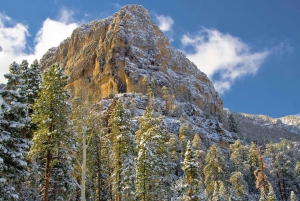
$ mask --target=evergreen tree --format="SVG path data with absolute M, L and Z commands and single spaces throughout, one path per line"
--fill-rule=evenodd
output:
M 117 101 L 115 106 L 112 112 L 109 120 L 109 124 L 111 128 L 111 131 L 113 142 L 114 171 L 113 185 L 114 187 L 113 191 L 116 198 L 115 200 L 121 201 L 122 200 L 130 200 L 134 196 L 135 190 L 135 168 L 134 159 L 136 154 L 135 151 L 136 143 L 134 137 L 134 133 L 133 128 L 130 117 L 130 114 L 126 112 L 124 106 L 121 101 Z
M 232 161 L 233 170 L 237 172 L 242 172 L 240 173 L 244 174 L 248 173 L 250 167 L 249 162 L 248 151 L 247 147 L 241 144 L 239 140 L 236 140 L 234 144 L 230 145 L 230 153 L 231 151 L 230 157 L 231 163 Z
M 39 64 L 37 60 L 35 60 L 27 70 L 26 72 L 27 82 L 26 91 L 29 105 L 31 110 L 29 111 L 32 112 L 34 111 L 31 111 L 34 103 L 38 96 L 39 91 L 39 87 L 42 81 L 41 73 L 42 73 L 41 69 L 41 65 Z M 30 114 L 31 116 L 31 113 Z
M 250 171 L 248 179 L 249 188 L 249 192 L 252 193 L 258 194 L 259 192 L 256 187 L 256 180 L 254 174 L 254 173 L 259 167 L 259 160 L 257 152 L 257 148 L 255 144 L 252 141 L 250 146 L 249 153 L 249 157 Z
M 182 172 L 181 171 L 180 156 L 179 152 L 180 148 L 179 145 L 179 141 L 177 135 L 173 134 L 170 134 L 169 145 L 170 143 L 170 148 L 171 160 L 174 165 L 174 172 L 176 176 L 180 176 Z
M 22 78 L 22 72 L 20 66 L 14 62 L 9 66 L 9 73 L 4 75 L 7 80 L 7 84 L 4 90 L 0 90 L 0 166 L 0 200 L 16 200 L 20 199 L 20 193 L 22 186 L 22 180 L 27 174 L 27 162 L 24 160 L 30 145 L 30 141 L 26 137 L 25 132 L 25 127 L 31 119 L 28 116 L 28 109 L 27 100 L 22 90 L 24 87 L 24 81 Z
M 209 197 L 212 195 L 215 190 L 214 188 L 215 184 L 217 181 L 219 186 L 220 182 L 225 182 L 226 179 L 227 169 L 225 161 L 221 153 L 217 148 L 215 145 L 214 145 L 209 148 L 206 158 L 206 164 L 204 168 L 205 181 L 206 189 L 207 192 Z
M 238 133 L 238 129 L 237 124 L 235 120 L 235 119 L 231 113 L 229 116 L 228 123 L 229 131 L 234 133 Z
M 64 73 L 63 69 L 57 64 L 51 66 L 44 72 L 42 86 L 37 100 L 34 105 L 34 110 L 33 123 L 37 124 L 38 128 L 33 137 L 33 144 L 30 150 L 30 155 L 38 160 L 41 165 L 44 163 L 45 167 L 44 172 L 45 178 L 43 199 L 44 201 L 51 200 L 64 200 L 68 199 L 68 196 L 72 196 L 71 192 L 73 191 L 75 187 L 71 175 L 71 163 L 70 150 L 73 146 L 74 142 L 74 137 L 69 129 L 69 121 L 68 117 L 70 113 L 70 105 L 67 101 L 70 97 L 65 88 L 68 78 Z M 42 160 L 45 156 L 47 161 Z
M 184 172 L 185 181 L 187 182 L 187 191 L 185 192 L 185 196 L 189 198 L 189 200 L 198 200 L 198 195 L 200 194 L 201 186 L 201 182 L 198 170 L 198 165 L 196 157 L 195 152 L 189 140 L 187 143 L 187 147 L 184 160 L 183 162 L 183 166 L 182 168 Z
M 248 194 L 246 186 L 247 185 L 245 179 L 244 181 L 243 174 L 240 172 L 233 172 L 231 175 L 230 180 L 231 186 L 232 184 L 231 196 L 232 200 L 241 201 L 246 200 L 244 201 L 248 200 Z
M 260 197 L 259 201 L 268 201 L 267 195 L 266 194 L 263 188 L 261 188 L 260 191 Z
M 181 153 L 183 159 L 185 154 L 186 151 L 187 141 L 190 140 L 189 132 L 188 127 L 187 125 L 183 123 L 180 128 L 179 134 L 179 138 Z
M 169 199 L 170 193 L 168 182 L 168 178 L 170 174 L 169 170 L 171 165 L 168 159 L 167 150 L 165 144 L 165 139 L 162 127 L 162 120 L 155 117 L 151 109 L 147 108 L 144 113 L 143 117 L 139 118 L 139 129 L 136 133 L 137 145 L 138 156 L 136 160 L 136 173 L 137 177 L 136 190 L 136 196 L 138 200 L 148 201 L 155 200 L 162 200 Z
M 289 195 L 290 190 L 293 188 L 294 172 L 294 167 L 292 163 L 292 160 L 289 155 L 290 149 L 291 149 L 293 145 L 289 142 L 285 140 L 284 140 L 279 143 L 270 143 L 267 145 L 266 152 L 266 156 L 271 158 L 271 172 L 270 170 L 271 175 L 275 181 L 276 181 L 280 196 L 280 199 L 284 199 L 287 200 Z
M 200 178 L 204 180 L 203 169 L 205 164 L 205 160 L 206 154 L 202 149 L 204 149 L 203 146 L 201 139 L 199 135 L 200 134 L 195 134 L 193 138 L 192 145 L 195 150 L 195 153 L 198 164 L 198 170 Z
M 271 184 L 269 184 L 269 188 L 268 199 L 266 200 L 271 201 L 277 201 L 276 196 L 273 189 Z
M 291 191 L 290 197 L 290 201 L 297 201 L 297 198 L 294 192 L 295 191 Z

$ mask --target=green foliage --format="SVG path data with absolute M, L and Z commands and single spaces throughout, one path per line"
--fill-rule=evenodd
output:
M 69 128 L 69 120 L 68 118 L 71 111 L 71 106 L 67 101 L 70 97 L 69 93 L 66 91 L 65 87 L 67 83 L 68 77 L 64 75 L 64 71 L 59 65 L 55 64 L 48 68 L 43 75 L 43 80 L 40 93 L 33 107 L 34 111 L 33 122 L 37 124 L 38 128 L 33 137 L 33 144 L 30 150 L 30 156 L 36 159 L 41 167 L 46 162 L 42 159 L 47 155 L 47 160 L 50 164 L 50 169 L 52 169 L 53 173 L 51 177 L 50 184 L 49 199 L 56 200 L 62 200 L 66 199 L 70 196 L 72 196 L 71 192 L 74 191 L 75 186 L 73 181 L 71 178 L 71 157 L 70 150 L 72 149 L 74 142 L 74 137 Z M 59 189 L 63 191 L 58 192 L 50 189 Z M 62 176 L 57 178 L 57 174 Z
M 228 123 L 229 131 L 231 132 L 238 133 L 238 129 L 237 124 L 235 120 L 235 119 L 232 114 L 230 114 L 228 119 Z
M 27 175 L 27 162 L 24 160 L 30 145 L 30 141 L 26 137 L 26 131 L 25 133 L 26 126 L 30 121 L 28 114 L 28 108 L 27 99 L 22 90 L 25 82 L 22 76 L 22 68 L 15 62 L 9 66 L 9 73 L 4 75 L 7 80 L 7 84 L 4 90 L 0 90 L 0 162 L 0 200 L 15 200 L 19 199 L 19 192 L 16 190 L 21 187 L 23 178 Z
M 148 201 L 149 200 L 161 200 L 168 199 L 170 193 L 169 188 L 169 182 L 168 178 L 170 173 L 171 167 L 170 158 L 168 155 L 165 143 L 165 137 L 163 132 L 162 123 L 162 119 L 155 117 L 151 109 L 147 108 L 144 113 L 143 117 L 139 118 L 139 129 L 136 133 L 137 148 L 138 156 L 136 159 L 136 167 L 137 183 L 136 196 L 138 200 Z
M 269 192 L 267 197 L 268 199 L 266 200 L 271 201 L 277 201 L 276 196 L 274 192 L 273 188 L 271 184 L 269 184 Z
M 236 140 L 234 144 L 230 145 L 230 159 L 232 163 L 233 169 L 234 171 L 243 173 L 244 174 L 248 172 L 250 167 L 249 163 L 248 148 L 244 145 L 241 144 L 239 140 Z
M 191 201 L 192 200 L 196 200 L 197 199 L 197 195 L 200 193 L 201 187 L 201 183 L 199 174 L 198 169 L 198 163 L 196 158 L 195 151 L 192 146 L 189 140 L 187 143 L 187 147 L 184 160 L 183 162 L 183 166 L 182 168 L 184 172 L 185 179 L 187 183 L 187 192 L 185 192 L 185 196 L 189 197 Z
M 179 134 L 179 138 L 181 153 L 183 159 L 184 157 L 184 155 L 186 151 L 187 141 L 190 140 L 190 134 L 188 128 L 188 126 L 187 125 L 183 123 L 180 128 Z
M 135 168 L 134 159 L 136 155 L 136 143 L 134 137 L 134 132 L 130 117 L 130 114 L 126 112 L 124 106 L 121 101 L 117 101 L 115 106 L 112 111 L 111 116 L 109 120 L 109 124 L 111 128 L 112 141 L 113 147 L 114 167 L 113 190 L 118 200 L 122 198 L 122 200 L 130 200 L 135 192 Z
M 247 186 L 246 182 L 243 177 L 243 174 L 240 172 L 233 172 L 231 175 L 230 180 L 231 186 L 232 184 L 231 196 L 232 200 L 241 201 L 246 200 L 244 201 L 248 200 L 248 194 L 246 186 Z
M 215 190 L 215 188 L 214 190 L 215 182 L 225 182 L 226 178 L 227 171 L 227 167 L 224 159 L 221 152 L 218 149 L 215 145 L 214 145 L 209 148 L 206 158 L 206 164 L 204 168 L 205 181 L 204 181 L 206 186 L 206 190 L 209 196 L 212 195 Z

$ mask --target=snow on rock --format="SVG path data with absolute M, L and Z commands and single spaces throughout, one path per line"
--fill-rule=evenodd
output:
M 237 139 L 232 133 L 228 132 L 218 120 L 218 119 L 210 116 L 209 119 L 204 113 L 197 105 L 193 105 L 189 103 L 184 103 L 177 101 L 173 102 L 180 109 L 180 113 L 175 113 L 176 115 L 172 113 L 166 115 L 162 108 L 165 103 L 162 98 L 155 98 L 154 105 L 155 113 L 163 118 L 163 124 L 167 132 L 174 134 L 178 136 L 180 128 L 183 123 L 187 124 L 192 135 L 197 134 L 200 136 L 206 146 L 209 147 L 213 143 L 224 143 L 228 146 L 232 143 Z M 109 118 L 109 114 L 106 110 L 113 108 L 117 100 L 121 101 L 129 111 L 134 111 L 132 119 L 133 124 L 135 129 L 138 129 L 138 118 L 143 115 L 144 112 L 147 106 L 148 107 L 150 103 L 150 99 L 147 95 L 143 95 L 135 93 L 125 93 L 121 94 L 117 94 L 114 98 L 110 99 L 104 99 L 98 102 L 98 112 L 102 114 L 105 120 Z M 180 121 L 180 117 L 183 117 L 183 122 Z
M 56 62 L 63 64 L 66 73 L 70 76 L 69 87 L 74 95 L 82 87 L 91 91 L 95 102 L 106 97 L 112 92 L 115 94 L 129 92 L 135 92 L 145 94 L 147 90 L 147 86 L 143 84 L 142 80 L 148 77 L 148 81 L 153 79 L 155 90 L 156 97 L 162 97 L 161 87 L 167 87 L 170 95 L 174 95 L 176 101 L 183 102 L 189 102 L 190 105 L 195 105 L 204 113 L 218 115 L 222 113 L 222 101 L 219 95 L 215 90 L 212 83 L 203 72 L 202 72 L 190 61 L 186 57 L 182 52 L 172 48 L 168 39 L 155 23 L 153 23 L 147 10 L 141 6 L 137 5 L 127 5 L 122 8 L 112 16 L 102 20 L 97 20 L 81 25 L 73 31 L 71 38 L 65 40 L 57 47 L 46 53 L 41 60 L 41 64 L 46 67 Z

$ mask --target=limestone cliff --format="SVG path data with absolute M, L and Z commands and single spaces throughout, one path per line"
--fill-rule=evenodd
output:
M 135 5 L 127 5 L 121 9 L 111 17 L 81 25 L 73 31 L 72 36 L 64 41 L 56 48 L 52 48 L 45 54 L 41 60 L 41 64 L 45 67 L 57 62 L 62 64 L 66 72 L 70 77 L 69 84 L 70 89 L 74 94 L 81 87 L 88 89 L 92 92 L 94 101 L 98 101 L 102 98 L 107 96 L 112 90 L 115 93 L 133 92 L 146 93 L 146 86 L 143 85 L 142 80 L 146 77 L 154 80 L 156 95 L 161 97 L 161 87 L 166 86 L 171 94 L 174 94 L 177 101 L 190 102 L 198 106 L 207 113 L 215 115 L 222 113 L 222 101 L 207 76 L 203 73 L 191 62 L 187 59 L 183 53 L 171 47 L 168 39 L 159 28 L 158 26 L 151 21 L 148 11 L 141 6 Z

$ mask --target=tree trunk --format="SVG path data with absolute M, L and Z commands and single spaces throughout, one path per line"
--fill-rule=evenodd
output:
M 276 173 L 277 180 L 277 184 L 279 191 L 281 201 L 282 199 L 283 201 L 283 194 L 280 181 L 279 175 L 280 174 Z
M 44 196 L 43 201 L 48 201 L 49 186 L 50 182 L 51 172 L 51 167 L 52 155 L 50 150 L 47 150 L 46 164 L 45 171 L 45 179 Z
M 259 158 L 261 167 L 262 183 L 263 189 L 265 194 L 267 194 L 266 183 L 266 181 L 264 171 L 264 164 L 263 163 L 261 151 L 259 149 Z

